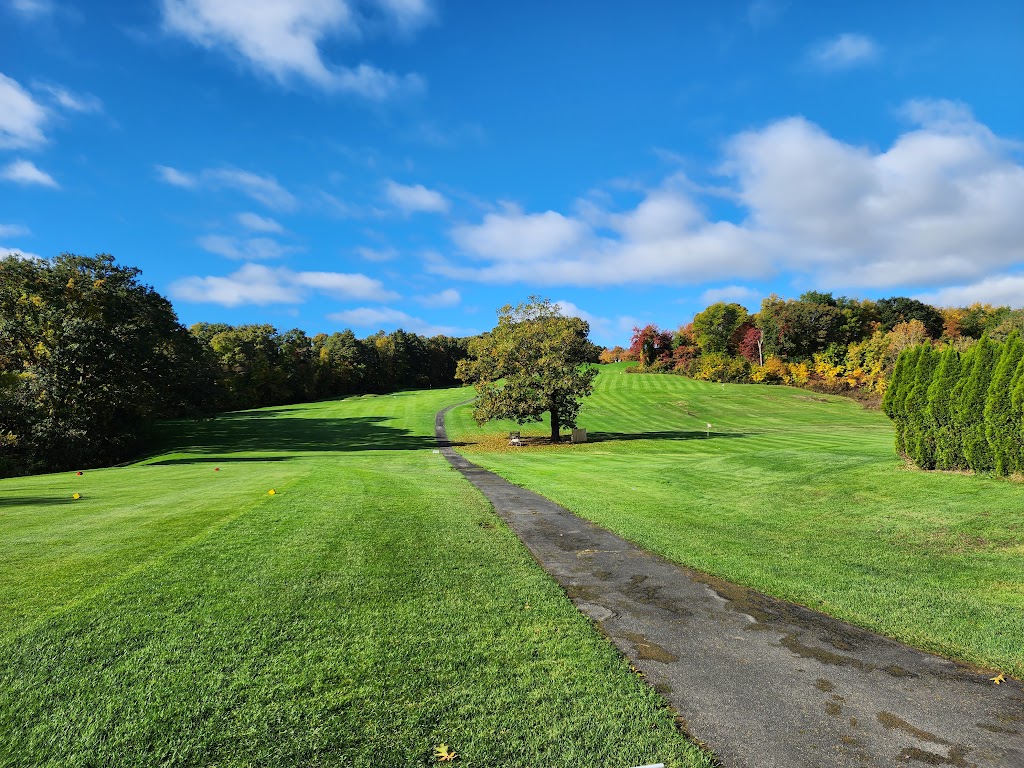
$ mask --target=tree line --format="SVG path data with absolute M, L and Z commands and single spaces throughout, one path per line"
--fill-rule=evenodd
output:
M 219 411 L 302 402 L 350 394 L 455 385 L 455 367 L 467 354 L 468 340 L 441 336 L 427 338 L 400 330 L 359 339 L 349 330 L 309 337 L 299 328 L 281 332 L 270 325 L 197 324 L 186 330 L 165 298 L 139 280 L 140 270 L 116 264 L 109 254 L 92 257 L 64 254 L 51 260 L 22 259 L 12 256 L 0 259 L 0 476 L 106 465 L 129 459 L 144 451 L 150 426 L 158 419 L 207 416 Z
M 1006 475 L 1024 472 L 1024 348 L 1020 333 L 1015 330 L 1001 343 L 984 334 L 977 343 L 962 351 L 950 345 L 940 349 L 930 344 L 919 344 L 904 350 L 899 356 L 882 405 L 896 426 L 896 451 L 923 469 L 968 470 Z
M 1014 329 L 1024 329 L 1024 310 L 980 304 L 967 307 L 938 308 L 908 297 L 859 300 L 811 290 L 794 299 L 784 299 L 774 294 L 763 300 L 759 312 L 751 314 L 740 304 L 721 302 L 712 304 L 674 332 L 651 325 L 635 329 L 629 349 L 618 347 L 602 351 L 601 361 L 637 360 L 636 371 L 676 373 L 707 381 L 773 383 L 806 386 L 825 392 L 865 394 L 877 398 L 884 393 L 901 351 L 928 342 L 943 343 L 963 352 L 986 334 L 993 341 L 1005 340 Z

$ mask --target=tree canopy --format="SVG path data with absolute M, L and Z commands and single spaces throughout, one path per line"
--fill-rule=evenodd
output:
M 551 442 L 560 442 L 560 429 L 575 427 L 583 398 L 591 394 L 597 370 L 587 364 L 595 361 L 594 347 L 588 339 L 589 324 L 580 318 L 563 316 L 558 307 L 548 299 L 532 296 L 529 301 L 515 306 L 507 305 L 498 310 L 499 322 L 493 330 L 469 342 L 469 358 L 459 362 L 456 377 L 475 386 L 478 394 L 474 409 L 474 419 L 481 424 L 494 419 L 511 419 L 520 424 L 540 421 L 545 413 L 550 414 Z

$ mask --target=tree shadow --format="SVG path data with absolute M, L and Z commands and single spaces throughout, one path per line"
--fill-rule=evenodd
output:
M 437 448 L 434 436 L 414 434 L 408 429 L 387 425 L 391 417 L 375 416 L 336 418 L 296 418 L 285 415 L 293 409 L 276 409 L 271 411 L 230 412 L 202 422 L 180 421 L 166 423 L 160 443 L 153 453 L 192 453 L 200 456 L 161 461 L 154 464 L 180 464 L 217 461 L 228 462 L 221 455 L 242 452 L 262 452 L 266 453 L 299 452 L 409 451 Z M 284 461 L 290 457 L 277 455 L 268 457 L 237 457 L 235 461 Z
M 67 504 L 74 503 L 75 500 L 67 496 L 53 497 L 33 496 L 35 497 L 16 497 L 0 498 L 0 508 L 11 507 L 34 506 L 58 504 Z
M 202 463 L 220 464 L 245 463 L 281 462 L 294 460 L 294 457 L 282 456 L 265 456 L 261 457 L 193 457 L 174 459 L 169 459 L 151 462 L 146 466 L 163 466 L 184 465 Z
M 644 440 L 692 440 L 746 438 L 756 433 L 745 432 L 722 432 L 699 430 L 665 430 L 631 433 L 609 432 L 588 432 L 587 442 L 602 442 Z

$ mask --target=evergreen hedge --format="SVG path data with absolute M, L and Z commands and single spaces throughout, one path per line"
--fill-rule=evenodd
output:
M 883 409 L 895 424 L 897 452 L 923 469 L 968 470 L 1006 475 L 1024 472 L 1024 340 L 1016 330 L 1002 344 L 985 336 L 962 354 L 952 347 L 939 351 L 926 343 L 901 351 L 883 401 Z

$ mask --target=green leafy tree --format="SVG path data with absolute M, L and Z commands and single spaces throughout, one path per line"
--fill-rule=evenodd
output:
M 727 355 L 737 353 L 733 339 L 737 331 L 748 319 L 748 311 L 740 305 L 734 303 L 716 302 L 695 316 L 692 325 L 692 333 L 703 354 L 722 353 Z
M 593 346 L 588 339 L 589 325 L 580 318 L 561 316 L 558 306 L 543 298 L 532 296 L 529 301 L 514 307 L 507 305 L 500 309 L 498 325 L 491 331 L 470 341 L 469 357 L 458 364 L 457 375 L 460 380 L 474 385 L 478 392 L 473 415 L 479 424 L 495 419 L 510 419 L 522 424 L 541 421 L 544 413 L 549 413 L 552 443 L 560 442 L 560 429 L 574 427 L 584 398 L 591 394 L 597 370 L 588 364 L 593 354 Z
M 1021 372 L 1021 362 L 1024 357 L 1024 344 L 1018 331 L 1013 331 L 1004 344 L 989 386 L 984 411 L 984 421 L 985 435 L 991 449 L 993 469 L 997 474 L 1006 475 L 1019 471 L 1020 465 L 1021 425 L 1019 415 L 1012 407 L 1012 394 L 1016 378 Z
M 893 373 L 885 392 L 882 402 L 882 410 L 894 421 L 895 431 L 895 444 L 896 452 L 901 455 L 906 455 L 905 441 L 906 415 L 905 409 L 906 397 L 915 382 L 914 377 L 918 361 L 923 345 L 918 345 L 902 351 L 897 359 Z

